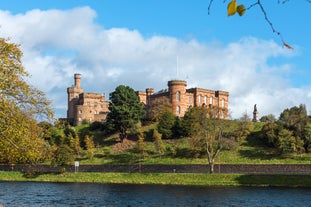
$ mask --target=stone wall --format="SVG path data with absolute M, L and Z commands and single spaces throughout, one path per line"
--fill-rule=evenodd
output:
M 132 165 L 122 164 L 116 165 L 81 165 L 76 169 L 80 172 L 131 172 L 154 173 L 208 173 L 209 169 L 208 165 L 199 165 L 194 164 L 190 165 L 140 165 L 136 164 Z M 215 173 L 229 174 L 307 174 L 311 175 L 311 164 L 265 164 L 261 165 L 251 164 L 247 165 L 231 164 L 223 164 L 219 165 L 215 164 L 214 169 Z M 0 171 L 42 172 L 60 172 L 62 168 L 58 166 L 56 167 L 48 165 L 15 165 L 13 166 L 9 165 L 0 165 Z M 75 172 L 75 168 L 72 164 L 72 166 L 66 166 L 66 171 L 71 172 Z

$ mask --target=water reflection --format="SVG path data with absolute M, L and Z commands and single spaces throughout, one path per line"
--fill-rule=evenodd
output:
M 27 206 L 37 207 L 48 206 L 107 206 L 133 207 L 144 206 L 152 207 L 165 206 L 188 206 L 203 207 L 207 206 L 220 207 L 226 206 L 235 207 L 263 207 L 275 207 L 279 206 L 286 207 L 296 206 L 303 207 L 311 206 L 311 188 L 265 188 L 243 187 L 194 187 L 147 185 L 126 185 L 104 184 L 70 183 L 43 183 L 21 182 L 0 182 L 0 202 L 4 207 Z

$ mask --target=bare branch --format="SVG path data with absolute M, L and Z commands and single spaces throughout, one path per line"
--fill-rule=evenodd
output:
M 211 5 L 212 7 L 213 0 L 210 0 L 208 8 L 208 15 L 210 15 Z

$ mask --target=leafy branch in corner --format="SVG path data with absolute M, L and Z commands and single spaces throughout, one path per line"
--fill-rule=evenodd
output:
M 268 24 L 272 30 L 272 32 L 277 34 L 281 39 L 283 46 L 284 46 L 289 49 L 293 49 L 293 47 L 292 47 L 285 42 L 281 33 L 281 32 L 276 29 L 269 17 L 265 9 L 265 8 L 261 2 L 261 0 L 257 0 L 246 8 L 243 4 L 238 5 L 237 1 L 236 0 L 232 0 L 228 3 L 227 8 L 228 16 L 232 16 L 236 14 L 237 13 L 241 16 L 243 16 L 246 11 L 251 9 L 254 7 L 258 6 L 263 14 L 265 20 Z M 214 1 L 215 0 L 211 0 L 209 1 L 208 10 L 208 14 L 210 14 L 211 8 Z M 291 0 L 277 0 L 278 4 L 284 4 L 290 1 Z M 304 0 L 306 1 L 311 4 L 311 0 Z M 223 3 L 226 3 L 227 0 L 223 0 Z

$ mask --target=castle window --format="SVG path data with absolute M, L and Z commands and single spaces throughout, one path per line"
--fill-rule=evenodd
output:
M 176 114 L 179 115 L 180 113 L 180 109 L 181 111 L 180 106 L 177 106 L 176 109 Z
M 79 114 L 82 114 L 82 110 L 79 110 Z
M 97 114 L 97 111 L 95 109 L 94 114 Z
M 80 116 L 78 119 L 79 122 L 83 120 L 82 119 Z
M 222 99 L 221 104 L 222 108 L 226 107 L 225 106 L 225 101 L 226 100 Z
M 198 98 L 198 103 L 202 102 L 201 101 L 201 95 L 199 95 Z
M 91 109 L 90 111 L 90 115 L 92 113 Z
M 94 102 L 94 107 L 97 107 L 97 102 Z
M 213 97 L 210 97 L 210 103 L 208 103 L 212 105 L 213 103 Z
M 180 101 L 180 94 L 179 90 L 176 94 L 176 100 L 179 101 Z
M 224 119 L 224 111 L 221 111 L 221 119 Z
M 208 103 L 207 102 L 207 96 L 204 96 L 204 104 Z

